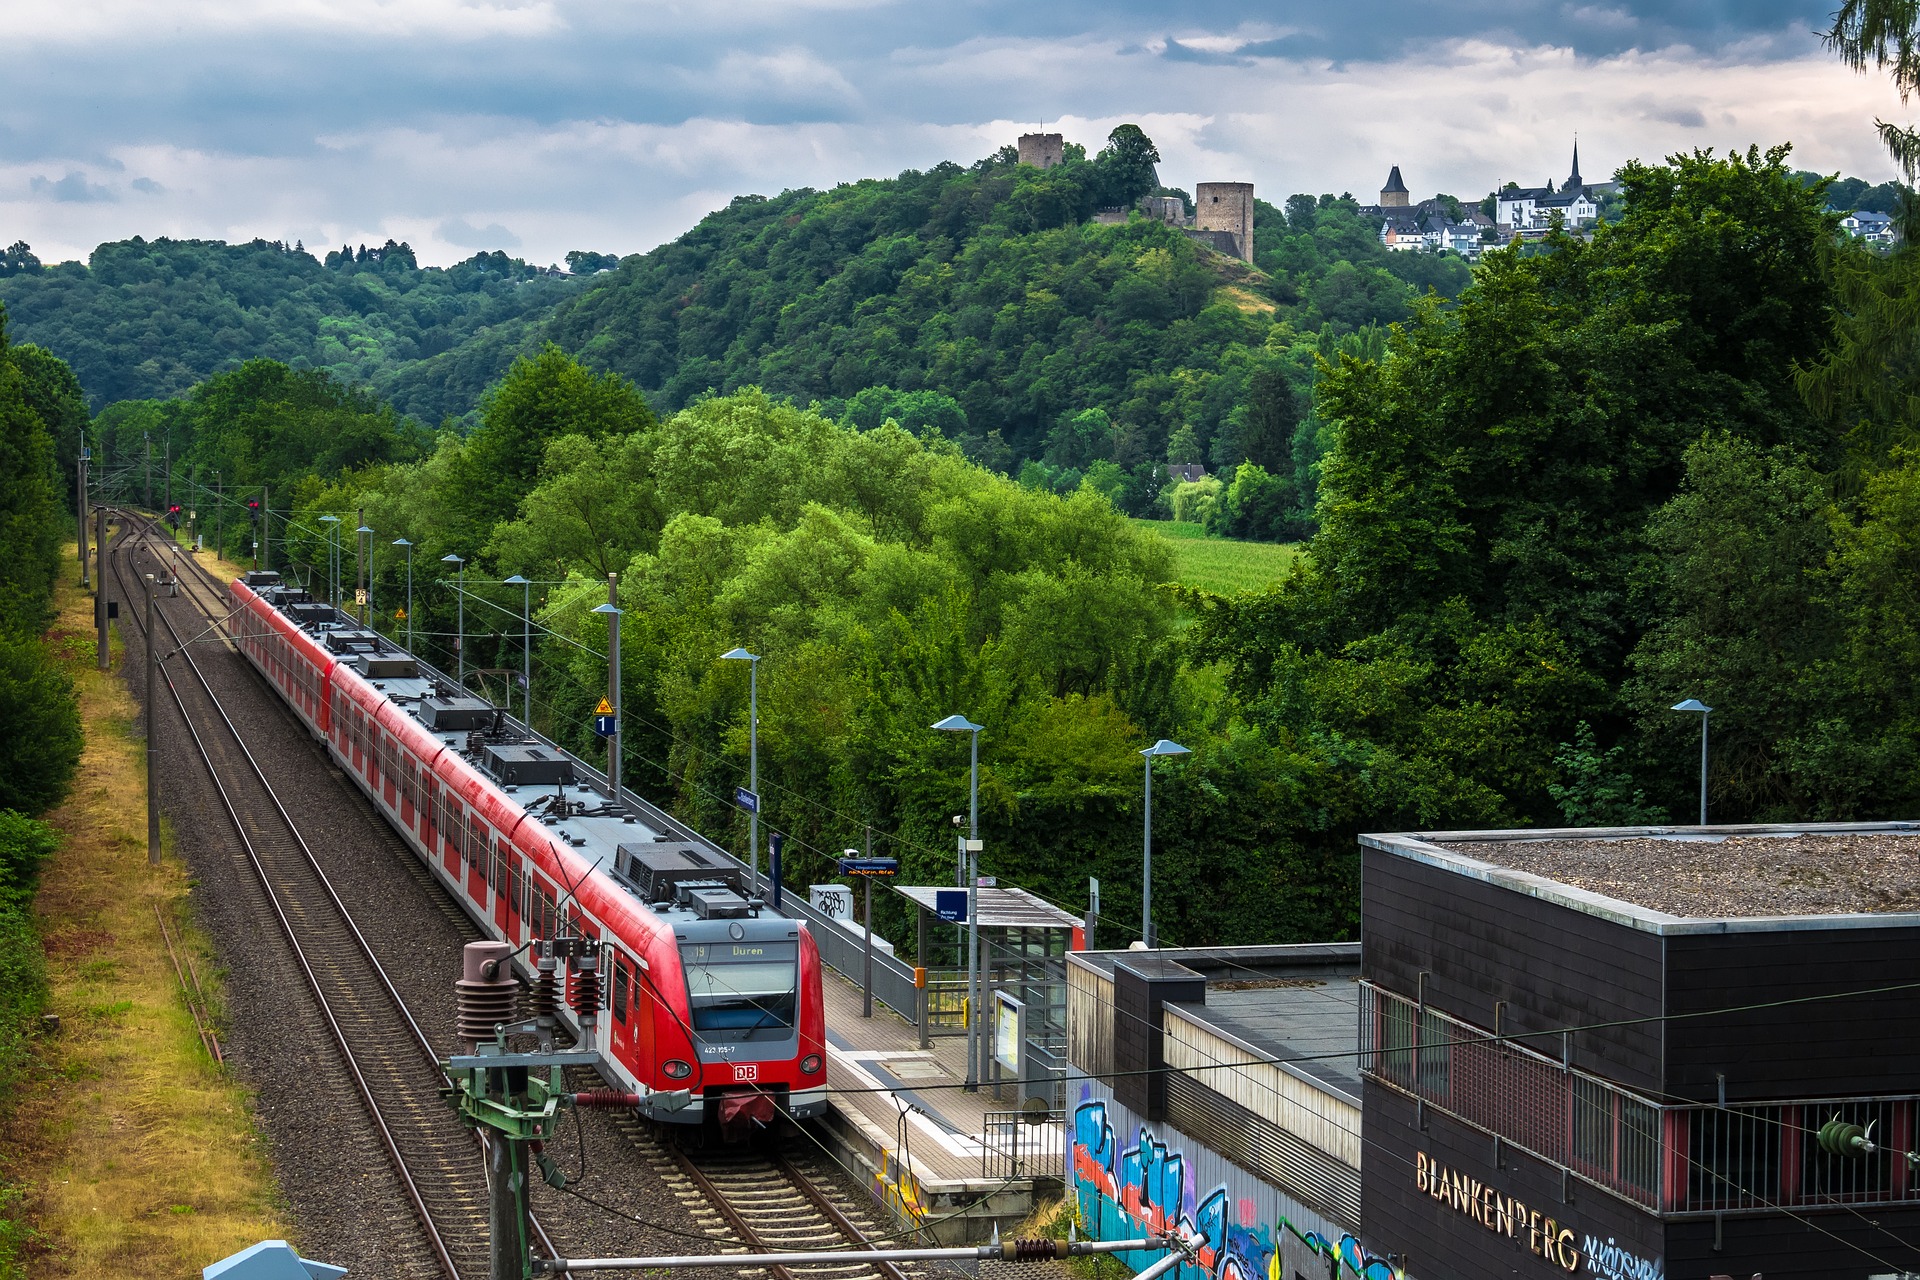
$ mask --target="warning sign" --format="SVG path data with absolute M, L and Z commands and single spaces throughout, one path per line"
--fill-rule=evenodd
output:
M 608 698 L 602 697 L 599 702 L 595 710 L 596 715 L 604 716 L 613 714 L 613 708 Z

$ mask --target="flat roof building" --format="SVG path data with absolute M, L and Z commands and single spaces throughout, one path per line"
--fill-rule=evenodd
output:
M 1427 833 L 1362 836 L 1361 1064 L 1365 1147 L 1361 1223 L 1374 1246 L 1393 1250 L 1417 1278 L 1558 1273 L 1612 1277 L 1797 1277 L 1850 1280 L 1920 1271 L 1920 1006 L 1920 823 Z

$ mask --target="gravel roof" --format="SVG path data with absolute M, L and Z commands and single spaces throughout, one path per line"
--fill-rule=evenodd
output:
M 1454 853 L 1531 874 L 1674 916 L 1704 918 L 1920 911 L 1920 835 L 1892 833 L 1796 834 L 1775 836 L 1663 837 L 1446 842 L 1440 846 Z

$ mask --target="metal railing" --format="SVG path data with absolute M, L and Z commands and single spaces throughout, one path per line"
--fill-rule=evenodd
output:
M 1809 1208 L 1920 1203 L 1920 1175 L 1904 1156 L 1920 1144 L 1920 1095 L 1784 1100 L 1745 1104 L 1661 1104 L 1542 1053 L 1365 982 L 1361 984 L 1360 1066 L 1367 1076 L 1565 1169 L 1573 1175 L 1664 1216 Z M 1816 1140 L 1820 1127 L 1834 1120 L 1870 1129 L 1874 1150 L 1835 1155 Z
M 1064 1110 L 1051 1110 L 1043 1112 L 985 1112 L 982 1136 L 982 1177 L 989 1179 L 1008 1179 L 1042 1177 L 1063 1178 L 1065 1165 Z

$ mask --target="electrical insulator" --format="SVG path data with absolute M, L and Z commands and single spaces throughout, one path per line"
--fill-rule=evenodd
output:
M 473 1044 L 494 1039 L 497 1026 L 514 1023 L 514 1004 L 518 988 L 507 959 L 515 949 L 507 943 L 484 941 L 467 944 L 463 949 L 463 976 L 456 983 L 456 1035 Z

